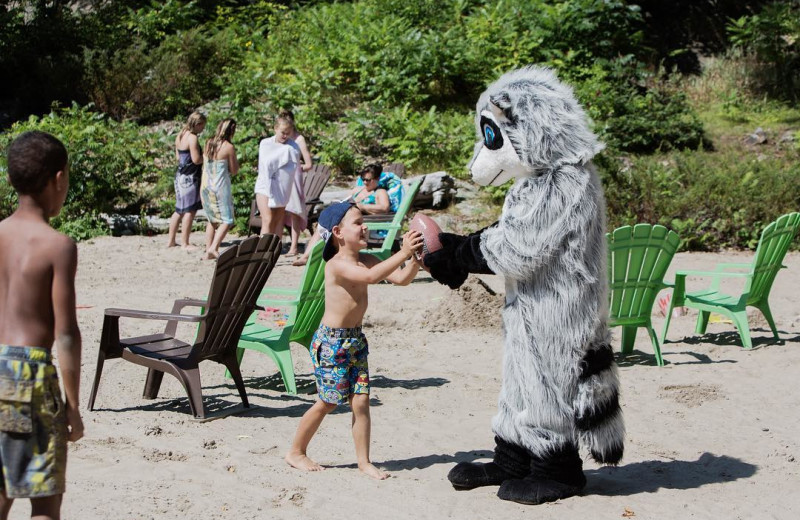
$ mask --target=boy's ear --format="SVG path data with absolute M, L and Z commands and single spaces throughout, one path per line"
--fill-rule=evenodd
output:
M 55 185 L 58 191 L 64 191 L 68 188 L 68 184 L 69 178 L 65 169 L 57 171 L 54 177 Z
M 331 233 L 337 238 L 342 238 L 341 234 L 341 230 L 339 226 L 337 225 L 336 225 L 331 229 Z

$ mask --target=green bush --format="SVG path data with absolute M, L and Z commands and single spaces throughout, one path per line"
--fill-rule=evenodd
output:
M 119 123 L 102 114 L 74 105 L 68 108 L 56 109 L 48 115 L 40 118 L 34 116 L 13 125 L 9 131 L 0 135 L 0 169 L 5 169 L 5 150 L 14 137 L 27 130 L 41 130 L 51 133 L 64 142 L 69 154 L 70 174 L 70 186 L 65 205 L 57 222 L 69 229 L 79 225 L 71 222 L 83 222 L 87 229 L 102 226 L 99 214 L 118 212 L 137 214 L 154 201 L 153 189 L 161 175 L 175 167 L 170 160 L 174 156 L 171 137 L 162 132 L 147 131 L 129 122 Z M 0 180 L 0 215 L 7 215 L 12 211 L 15 200 L 5 175 Z
M 87 89 L 94 103 L 99 109 L 117 119 L 132 119 L 145 123 L 182 116 L 198 106 L 218 96 L 222 89 L 221 80 L 224 68 L 238 64 L 240 52 L 238 39 L 233 37 L 233 31 L 220 30 L 209 35 L 203 29 L 194 29 L 181 33 L 165 36 L 156 48 L 150 48 L 143 39 L 135 39 L 131 45 L 118 50 L 98 49 L 86 52 L 87 72 Z
M 705 135 L 702 123 L 690 105 L 684 93 L 668 81 L 658 79 L 638 66 L 637 62 L 629 57 L 594 64 L 591 68 L 572 70 L 576 93 L 595 125 L 595 131 L 611 150 L 640 153 L 651 153 L 658 150 L 693 149 L 712 146 Z
M 779 216 L 800 208 L 800 179 L 793 170 L 798 157 L 797 151 L 789 157 L 760 157 L 734 147 L 715 152 L 683 151 L 651 156 L 632 157 L 624 165 L 620 160 L 601 161 L 609 216 L 609 229 L 640 222 L 661 224 L 675 230 L 682 238 L 682 249 L 699 250 L 715 250 L 728 247 L 754 248 L 764 226 Z
M 779 98 L 797 101 L 800 96 L 800 18 L 800 3 L 794 0 L 782 0 L 769 3 L 760 13 L 731 20 L 727 28 L 732 44 L 754 54 L 759 61 L 753 75 L 757 82 L 756 88 Z

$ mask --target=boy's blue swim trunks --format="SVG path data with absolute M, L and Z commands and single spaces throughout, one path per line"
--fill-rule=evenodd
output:
M 368 345 L 366 338 L 363 333 L 361 327 L 353 328 L 332 328 L 321 324 L 313 337 L 310 346 L 310 352 L 313 363 L 319 398 L 326 403 L 339 404 L 346 402 L 351 394 L 369 394 Z

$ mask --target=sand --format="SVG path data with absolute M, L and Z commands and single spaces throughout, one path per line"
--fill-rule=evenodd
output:
M 707 336 L 694 336 L 694 313 L 673 319 L 669 343 L 662 347 L 667 366 L 657 368 L 647 334 L 641 328 L 633 355 L 619 359 L 627 434 L 625 457 L 617 469 L 585 461 L 588 483 L 584 495 L 541 506 L 524 506 L 499 500 L 493 487 L 457 492 L 447 483 L 446 474 L 458 461 L 486 460 L 494 445 L 490 426 L 501 382 L 502 331 L 499 315 L 504 290 L 500 277 L 474 277 L 457 293 L 437 284 L 424 272 L 408 287 L 372 286 L 365 328 L 371 346 L 372 461 L 392 475 L 387 481 L 373 481 L 356 470 L 348 410 L 344 406 L 325 420 L 308 453 L 327 468 L 321 473 L 306 473 L 291 468 L 282 461 L 301 416 L 314 400 L 310 361 L 303 347 L 292 348 L 300 391 L 298 396 L 285 395 L 274 365 L 266 356 L 247 352 L 242 366 L 252 410 L 206 422 L 192 421 L 184 392 L 176 380 L 166 375 L 158 400 L 141 399 L 146 369 L 120 360 L 106 362 L 95 411 L 84 411 L 86 437 L 70 449 L 64 517 L 81 519 L 400 518 L 575 518 L 799 518 L 800 504 L 800 253 L 791 253 L 771 294 L 773 312 L 784 343 L 774 343 L 761 316 L 754 318 L 754 350 L 743 351 L 731 324 L 711 323 Z M 214 264 L 198 261 L 199 253 L 165 248 L 165 237 L 98 238 L 79 245 L 78 312 L 84 341 L 81 398 L 85 407 L 93 378 L 104 307 L 169 311 L 173 298 L 205 296 Z M 215 414 L 240 404 L 239 396 L 219 365 L 207 362 L 200 367 L 207 407 Z M 749 261 L 750 253 L 678 254 L 671 269 L 706 269 L 721 261 Z M 291 287 L 302 272 L 283 258 L 267 284 Z M 123 336 L 157 332 L 159 323 L 122 320 Z M 29 506 L 19 500 L 10 518 L 28 518 Z M 181 329 L 186 340 L 192 338 L 192 328 Z M 664 318 L 653 318 L 659 333 Z M 615 329 L 615 349 L 619 349 L 619 329 Z

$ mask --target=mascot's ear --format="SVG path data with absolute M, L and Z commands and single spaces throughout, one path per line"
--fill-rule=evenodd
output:
M 497 120 L 503 122 L 512 120 L 511 111 L 511 107 L 512 107 L 510 98 L 507 93 L 503 92 L 498 94 L 490 96 L 489 100 L 490 102 L 489 108 Z

